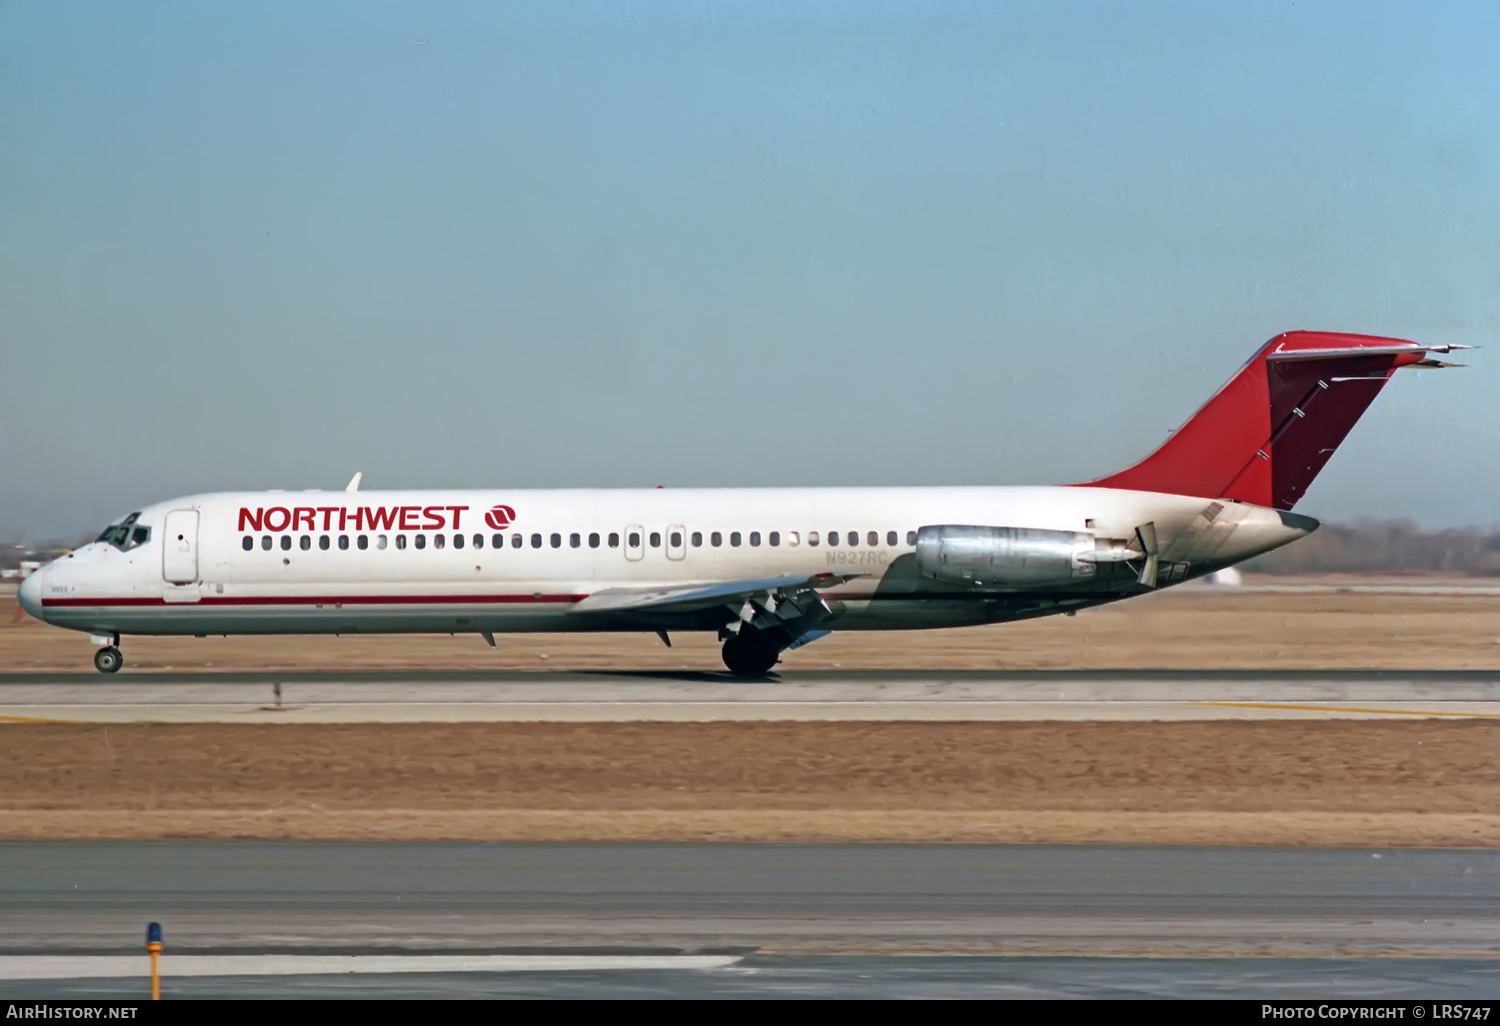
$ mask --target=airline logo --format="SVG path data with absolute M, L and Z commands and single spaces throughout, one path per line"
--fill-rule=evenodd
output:
M 448 529 L 459 530 L 463 529 L 463 515 L 470 506 L 411 506 L 348 507 L 338 506 L 304 507 L 240 507 L 237 530 L 276 533 L 287 531 L 346 530 L 436 531 Z M 496 506 L 485 514 L 485 521 L 498 530 L 502 514 L 505 526 L 514 521 L 514 510 L 507 506 Z
M 484 518 L 487 525 L 494 530 L 503 530 L 511 525 L 515 521 L 516 515 L 515 510 L 507 505 L 496 505 L 484 514 Z

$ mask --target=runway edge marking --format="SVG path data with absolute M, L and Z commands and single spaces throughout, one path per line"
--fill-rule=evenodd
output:
M 1459 711 L 1386 709 L 1340 705 L 1322 705 L 1298 703 L 1282 703 L 1215 701 L 1206 701 L 1193 704 L 1216 707 L 1293 711 L 1326 712 L 1430 718 L 1461 718 L 1500 719 L 1500 713 L 1491 713 Z

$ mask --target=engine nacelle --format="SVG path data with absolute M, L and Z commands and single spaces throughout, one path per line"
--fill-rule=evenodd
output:
M 1096 537 L 1087 533 L 1024 528 L 956 525 L 923 526 L 917 533 L 916 562 L 921 575 L 949 583 L 1012 589 L 1058 586 L 1080 583 L 1095 576 Z

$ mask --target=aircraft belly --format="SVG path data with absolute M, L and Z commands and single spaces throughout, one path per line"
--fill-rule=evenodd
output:
M 1113 593 L 1033 594 L 1015 593 L 1003 595 L 981 595 L 935 598 L 880 598 L 862 601 L 844 601 L 842 614 L 825 625 L 832 630 L 903 630 L 971 626 L 1031 619 L 1074 611 L 1128 598 L 1131 594 Z
M 57 626 L 86 631 L 113 631 L 126 635 L 426 633 L 575 631 L 587 627 L 566 613 L 566 605 L 514 606 L 499 609 L 484 604 L 415 604 L 408 606 L 389 603 L 371 606 L 352 605 L 316 607 L 264 605 L 191 605 L 138 608 L 80 607 L 48 617 Z
M 692 611 L 637 611 L 574 613 L 566 596 L 557 595 L 538 602 L 510 601 L 498 605 L 481 597 L 438 602 L 416 595 L 409 604 L 394 595 L 377 602 L 298 602 L 285 597 L 184 604 L 78 607 L 56 610 L 48 619 L 57 626 L 84 631 L 114 631 L 124 635 L 432 633 L 492 632 L 497 633 L 673 630 L 678 631 L 717 630 L 723 622 L 723 610 L 716 607 Z M 826 596 L 834 615 L 825 625 L 832 630 L 896 630 L 969 626 L 1049 615 L 1122 598 L 1126 595 L 947 594 L 937 597 L 914 592 L 840 598 L 835 591 Z

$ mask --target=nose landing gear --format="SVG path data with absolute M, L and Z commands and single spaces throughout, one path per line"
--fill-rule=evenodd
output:
M 111 674 L 117 672 L 123 664 L 123 657 L 119 647 L 120 637 L 118 633 L 112 632 L 96 632 L 90 637 L 93 644 L 100 646 L 94 657 L 94 663 L 97 670 L 102 673 Z
M 94 664 L 99 672 L 108 674 L 117 672 L 123 664 L 123 657 L 120 649 L 112 645 L 108 645 L 99 649 L 94 656 Z

